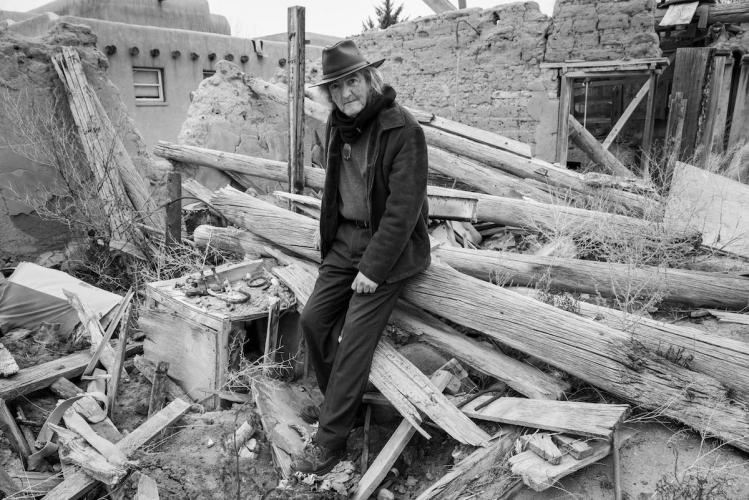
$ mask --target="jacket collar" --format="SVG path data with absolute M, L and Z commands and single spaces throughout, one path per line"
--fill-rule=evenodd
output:
M 381 111 L 378 116 L 379 121 L 382 129 L 385 130 L 401 127 L 405 125 L 405 121 L 402 110 L 398 104 L 394 104 L 394 105 Z

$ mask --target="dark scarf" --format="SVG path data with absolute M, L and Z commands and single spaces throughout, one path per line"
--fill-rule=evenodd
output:
M 383 94 L 369 100 L 365 108 L 353 118 L 346 115 L 336 107 L 332 113 L 332 125 L 339 131 L 344 142 L 349 143 L 355 142 L 369 123 L 378 115 L 380 111 L 392 105 L 396 96 L 395 90 L 390 86 L 386 85 L 383 90 Z

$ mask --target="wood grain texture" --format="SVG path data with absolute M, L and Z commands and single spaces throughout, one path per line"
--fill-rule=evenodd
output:
M 680 157 L 685 158 L 689 157 L 694 153 L 697 142 L 698 125 L 699 117 L 702 111 L 704 87 L 708 73 L 708 69 L 714 49 L 703 47 L 696 47 L 692 48 L 677 48 L 674 66 L 674 71 L 672 92 L 681 92 L 687 103 L 681 146 Z
M 499 272 L 510 283 L 522 286 L 535 286 L 541 279 L 554 289 L 618 298 L 625 297 L 627 293 L 638 293 L 644 295 L 659 294 L 665 302 L 703 307 L 743 308 L 749 300 L 749 278 L 728 275 L 723 273 L 714 273 L 648 266 L 634 267 L 630 265 L 557 257 L 549 257 L 488 250 L 478 250 L 441 246 L 433 251 L 434 256 L 463 273 L 488 281 Z
M 621 163 L 616 157 L 597 141 L 597 140 L 588 130 L 571 115 L 569 116 L 570 134 L 570 138 L 594 163 L 605 171 L 611 174 L 624 177 L 634 177 L 634 174 Z
M 613 428 L 624 419 L 630 410 L 628 405 L 601 404 L 564 401 L 537 400 L 522 398 L 504 397 L 500 398 L 477 411 L 475 408 L 490 399 L 492 394 L 480 396 L 462 407 L 463 412 L 472 418 L 511 424 L 590 437 L 609 438 L 613 435 Z
M 579 460 L 583 459 L 589 456 L 593 453 L 593 450 L 589 444 L 584 440 L 574 437 L 561 434 L 553 434 L 552 438 L 559 448 L 573 457 L 574 459 Z
M 104 367 L 111 372 L 115 362 L 115 356 L 114 349 L 109 345 L 108 340 L 104 342 L 106 334 L 102 327 L 96 314 L 85 304 L 80 299 L 77 295 L 66 290 L 62 290 L 71 306 L 77 313 L 82 325 L 89 336 L 92 354 L 96 353 L 100 345 L 104 345 L 103 350 L 101 351 L 99 359 Z
M 123 438 L 116 446 L 121 451 L 128 457 L 136 450 L 152 439 L 168 426 L 174 423 L 189 410 L 190 404 L 182 400 L 175 400 L 166 407 Z M 96 480 L 92 478 L 82 471 L 78 470 L 65 477 L 65 480 L 47 494 L 45 500 L 75 500 L 82 497 L 96 485 Z
M 712 248 L 736 254 L 745 257 L 749 257 L 749 189 L 747 185 L 681 162 L 677 162 L 671 184 L 671 188 L 664 218 L 665 223 L 678 229 L 692 229 L 703 233 L 703 244 Z M 742 308 L 749 304 L 749 296 L 747 296 Z
M 562 459 L 562 453 L 553 441 L 550 434 L 546 433 L 536 433 L 524 435 L 520 439 L 526 448 L 545 460 L 545 461 L 554 465 L 560 464 Z

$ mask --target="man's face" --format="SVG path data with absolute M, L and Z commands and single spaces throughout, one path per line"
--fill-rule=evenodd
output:
M 363 110 L 367 103 L 368 98 L 370 94 L 370 86 L 362 75 L 358 72 L 337 80 L 328 85 L 328 89 L 335 105 L 346 115 L 353 118 Z

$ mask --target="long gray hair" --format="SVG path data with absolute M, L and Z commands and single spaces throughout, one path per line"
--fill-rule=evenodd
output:
M 379 69 L 373 66 L 369 66 L 356 72 L 355 74 L 360 74 L 370 86 L 372 95 L 375 97 L 383 95 L 385 85 L 383 76 Z M 330 105 L 334 105 L 329 91 L 328 85 L 323 85 L 319 87 L 321 92 L 330 104 Z

